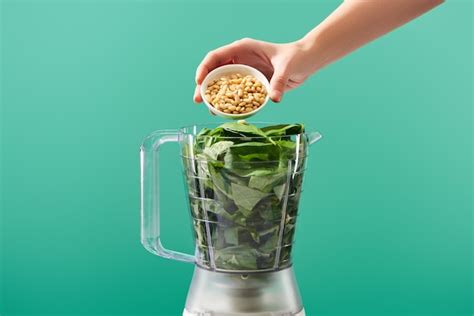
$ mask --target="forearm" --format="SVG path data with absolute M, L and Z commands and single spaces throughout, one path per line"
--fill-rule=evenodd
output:
M 312 72 L 315 72 L 327 65 L 337 60 L 369 42 L 412 20 L 433 8 L 443 2 L 443 0 L 348 0 L 343 3 L 329 16 L 325 20 L 298 42 L 310 55 Z

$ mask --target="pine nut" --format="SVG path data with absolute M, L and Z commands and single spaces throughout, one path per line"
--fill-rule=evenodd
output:
M 266 90 L 263 84 L 251 75 L 244 76 L 238 73 L 235 73 L 210 81 L 206 88 L 204 96 L 205 100 L 218 110 L 227 113 L 233 113 L 235 114 L 251 112 L 259 107 L 264 103 L 267 96 Z

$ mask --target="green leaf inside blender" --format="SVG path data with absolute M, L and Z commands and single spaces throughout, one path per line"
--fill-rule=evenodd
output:
M 187 181 L 192 212 L 196 242 L 203 260 L 200 264 L 210 267 L 210 262 L 214 261 L 216 268 L 224 270 L 249 271 L 283 268 L 291 264 L 290 256 L 294 233 L 304 167 L 306 144 L 305 137 L 297 137 L 304 132 L 304 126 L 300 124 L 282 124 L 260 128 L 247 123 L 229 122 L 212 129 L 203 129 L 196 136 L 194 142 L 188 150 L 194 153 L 195 159 L 184 158 L 186 170 L 195 170 L 194 174 L 187 173 Z

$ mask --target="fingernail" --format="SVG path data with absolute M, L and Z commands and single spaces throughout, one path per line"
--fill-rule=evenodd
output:
M 276 95 L 278 96 L 274 96 L 271 98 L 274 102 L 278 102 L 277 103 L 281 101 L 281 96 Z

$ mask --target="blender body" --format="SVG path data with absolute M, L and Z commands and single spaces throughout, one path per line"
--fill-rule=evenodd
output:
M 251 315 L 255 316 L 286 315 L 305 315 L 292 267 L 291 254 L 308 146 L 321 138 L 319 133 L 303 133 L 286 136 L 270 137 L 267 143 L 252 148 L 251 154 L 245 150 L 246 144 L 255 144 L 256 137 L 243 136 L 239 137 L 219 137 L 220 142 L 205 158 L 201 153 L 217 140 L 212 136 L 202 136 L 198 125 L 177 130 L 156 131 L 146 138 L 141 148 L 142 234 L 142 243 L 147 250 L 162 257 L 194 263 L 196 266 L 183 315 Z M 195 255 L 185 254 L 166 249 L 161 244 L 160 238 L 159 197 L 159 147 L 167 142 L 179 142 L 181 149 L 181 155 L 195 243 Z M 221 149 L 233 145 L 233 155 L 246 158 L 244 162 L 231 156 L 219 161 L 210 160 L 208 156 L 217 156 Z

